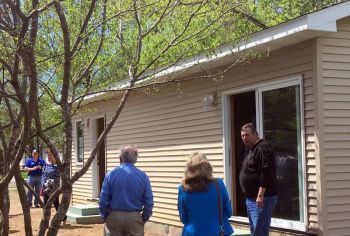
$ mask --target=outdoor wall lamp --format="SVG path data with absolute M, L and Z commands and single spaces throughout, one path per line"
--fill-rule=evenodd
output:
M 217 104 L 217 99 L 218 101 L 217 94 L 218 93 L 214 92 L 210 94 L 205 96 L 203 99 L 203 106 L 205 107 L 216 106 Z

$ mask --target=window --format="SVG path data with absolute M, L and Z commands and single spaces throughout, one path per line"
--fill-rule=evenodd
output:
M 224 126 L 225 140 L 225 158 L 231 167 L 226 166 L 226 176 L 228 184 L 232 186 L 231 193 L 234 211 L 234 220 L 248 222 L 245 206 L 245 200 L 242 192 L 240 188 L 238 178 L 246 150 L 240 136 L 240 129 L 243 124 L 250 122 L 255 123 L 260 136 L 271 144 L 274 149 L 276 155 L 277 181 L 279 195 L 279 199 L 276 207 L 274 211 L 271 225 L 277 227 L 299 230 L 305 230 L 305 213 L 306 203 L 305 199 L 304 152 L 304 145 L 302 129 L 303 125 L 302 114 L 301 89 L 301 78 L 296 79 L 291 79 L 287 81 L 258 87 L 252 87 L 240 92 L 227 92 L 224 98 L 225 116 L 225 122 Z
M 82 121 L 78 121 L 77 123 L 76 121 L 76 128 L 77 146 L 76 156 L 77 158 L 77 162 L 83 162 L 84 148 L 83 131 L 83 123 Z

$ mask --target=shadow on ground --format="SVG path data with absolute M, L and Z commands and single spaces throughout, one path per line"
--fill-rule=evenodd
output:
M 24 214 L 12 214 L 8 216 L 10 217 L 9 218 L 17 217 L 18 216 L 22 216 Z
M 15 230 L 9 230 L 9 234 L 13 234 L 18 233 L 21 231 Z

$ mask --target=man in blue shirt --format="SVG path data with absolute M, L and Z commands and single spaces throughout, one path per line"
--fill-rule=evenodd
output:
M 42 170 L 45 164 L 44 160 L 39 157 L 39 155 L 38 151 L 34 149 L 32 153 L 32 157 L 26 161 L 25 168 L 25 169 L 28 173 L 28 183 L 35 191 L 39 196 L 40 192 L 40 191 L 42 187 L 41 181 L 42 175 Z M 29 190 L 28 189 L 27 196 L 27 201 L 29 206 L 32 206 L 32 199 L 33 195 L 31 191 Z M 39 206 L 38 201 L 39 200 L 35 198 L 34 200 L 34 204 L 37 209 Z
M 130 145 L 126 145 L 121 149 L 120 160 L 120 167 L 108 172 L 104 179 L 99 201 L 100 215 L 105 220 L 104 232 L 106 236 L 118 235 L 122 236 L 126 235 L 131 236 L 144 236 L 144 225 L 149 219 L 152 213 L 153 205 L 153 195 L 149 179 L 145 173 L 134 166 L 138 156 L 137 149 Z

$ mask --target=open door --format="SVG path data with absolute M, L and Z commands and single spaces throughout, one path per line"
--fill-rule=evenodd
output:
M 241 93 L 230 96 L 231 102 L 231 124 L 232 142 L 231 146 L 233 147 L 232 164 L 232 174 L 233 172 L 232 181 L 233 186 L 232 191 L 232 196 L 236 196 L 233 199 L 233 208 L 235 211 L 237 216 L 242 216 L 246 217 L 247 215 L 244 200 L 245 199 L 239 184 L 239 174 L 242 167 L 242 163 L 245 155 L 246 148 L 240 137 L 240 130 L 242 126 L 246 123 L 250 122 L 255 123 L 256 119 L 256 114 L 255 91 L 248 91 L 250 92 Z
M 105 139 L 97 152 L 96 156 L 93 161 L 91 166 L 92 170 L 91 176 L 92 192 L 92 196 L 90 196 L 94 199 L 99 197 L 103 182 L 104 177 L 106 172 L 106 158 L 105 143 Z M 100 135 L 101 135 L 105 128 L 105 119 L 106 118 L 102 117 L 101 118 L 93 119 L 91 123 L 91 132 L 92 136 L 91 138 L 92 142 L 90 146 L 95 147 L 95 146 Z

